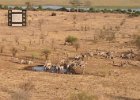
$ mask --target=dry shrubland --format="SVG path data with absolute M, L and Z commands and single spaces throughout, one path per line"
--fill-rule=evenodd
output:
M 0 90 L 1 100 L 9 100 L 9 98 L 15 100 L 69 100 L 93 100 L 100 99 L 100 95 L 107 100 L 115 100 L 120 98 L 129 100 L 136 99 L 136 100 L 140 98 L 139 91 L 139 84 L 140 80 L 139 67 L 140 62 L 137 58 L 139 53 L 139 35 L 140 17 L 131 17 L 131 18 L 124 14 L 104 13 L 91 13 L 69 12 L 62 12 L 56 11 L 56 16 L 49 16 L 54 12 L 50 11 L 28 11 L 28 20 L 30 20 L 30 24 L 25 27 L 9 27 L 1 22 L 0 33 L 0 73 L 0 81 L 1 87 L 7 88 L 11 90 L 13 86 L 18 87 L 12 95 Z M 80 75 L 62 74 L 53 73 L 45 72 L 36 72 L 24 70 L 22 70 L 26 67 L 31 66 L 27 63 L 33 61 L 33 65 L 43 65 L 46 60 L 51 62 L 53 64 L 66 63 L 74 63 L 77 70 L 75 71 L 79 71 L 79 67 L 84 69 L 84 74 Z M 4 20 L 7 12 L 1 9 L 0 15 L 0 19 Z M 24 80 L 32 78 L 32 82 L 34 87 L 28 83 L 23 82 Z M 16 62 L 12 62 L 11 57 Z M 83 92 L 81 91 L 89 91 L 89 93 Z M 76 14 L 76 18 L 72 15 Z

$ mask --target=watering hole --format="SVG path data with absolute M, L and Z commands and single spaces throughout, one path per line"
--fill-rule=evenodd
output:
M 82 74 L 82 70 L 81 70 L 77 68 L 76 69 L 73 67 L 61 67 L 53 66 L 49 67 L 42 65 L 37 65 L 33 66 L 26 66 L 23 70 L 31 71 L 40 72 L 47 72 L 51 73 L 64 74 Z

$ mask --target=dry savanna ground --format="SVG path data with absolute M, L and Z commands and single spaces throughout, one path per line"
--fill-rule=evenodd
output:
M 74 94 L 84 92 L 89 95 L 93 95 L 96 100 L 140 100 L 140 61 L 137 59 L 123 59 L 118 56 L 122 52 L 127 51 L 132 49 L 134 53 L 138 54 L 138 49 L 131 42 L 135 36 L 140 35 L 140 17 L 127 17 L 129 16 L 124 14 L 96 13 L 83 13 L 61 12 L 55 12 L 57 16 L 51 16 L 52 12 L 50 11 L 28 11 L 27 26 L 25 27 L 7 27 L 7 10 L 0 10 L 0 47 L 3 48 L 3 52 L 0 55 L 0 100 L 60 100 L 69 100 L 70 96 Z M 74 56 L 79 53 L 84 52 L 91 51 L 96 52 L 97 49 L 103 51 L 110 51 L 114 52 L 116 57 L 114 59 L 108 59 L 96 55 L 85 60 L 87 63 L 85 71 L 87 73 L 84 75 L 70 75 L 56 74 L 45 72 L 36 72 L 24 70 L 21 69 L 29 65 L 23 64 L 18 64 L 11 61 L 12 54 L 11 50 L 14 46 L 18 51 L 16 57 L 22 59 L 26 58 L 30 59 L 34 58 L 33 60 L 34 64 L 44 64 L 45 60 L 44 56 L 40 53 L 46 48 L 51 51 L 49 58 L 52 62 L 56 62 L 58 58 L 60 59 L 64 57 L 68 54 L 68 56 Z M 65 39 L 69 35 L 77 37 L 80 44 L 80 47 L 77 52 L 74 47 L 69 45 L 64 45 Z M 110 40 L 109 42 L 100 38 L 104 36 L 104 35 L 115 31 L 115 40 Z M 113 66 L 113 61 L 117 64 L 120 64 L 120 62 L 130 62 L 121 67 Z M 29 82 L 33 85 L 27 85 L 23 83 Z M 17 99 L 17 97 L 23 98 L 25 99 Z M 21 88 L 25 88 L 24 92 Z M 102 34 L 99 36 L 97 35 Z

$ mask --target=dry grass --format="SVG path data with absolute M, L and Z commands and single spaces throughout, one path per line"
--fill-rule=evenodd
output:
M 19 93 L 14 94 L 14 97 L 19 97 L 19 94 L 25 94 L 28 98 L 28 93 L 26 94 L 23 89 L 20 88 L 21 83 L 25 83 L 24 80 L 32 79 L 32 83 L 33 83 L 35 87 L 31 92 L 32 96 L 31 100 L 68 100 L 71 94 L 81 93 L 81 91 L 85 91 L 88 94 L 92 94 L 96 96 L 101 100 L 108 100 L 110 99 L 101 99 L 100 97 L 106 98 L 106 95 L 117 97 L 127 98 L 131 100 L 140 98 L 139 92 L 140 88 L 140 70 L 139 66 L 133 66 L 135 65 L 139 65 L 140 62 L 135 60 L 127 60 L 133 64 L 131 65 L 127 65 L 124 67 L 118 67 L 112 66 L 112 60 L 102 58 L 97 56 L 87 59 L 87 63 L 85 73 L 88 73 L 90 75 L 71 75 L 55 74 L 44 72 L 34 72 L 25 70 L 21 70 L 29 65 L 19 64 L 11 62 L 11 51 L 10 51 L 12 47 L 18 48 L 18 53 L 16 57 L 24 59 L 25 58 L 32 59 L 33 57 L 35 64 L 44 64 L 45 60 L 45 56 L 42 56 L 42 51 L 48 48 L 51 52 L 49 58 L 55 63 L 59 63 L 57 58 L 62 59 L 67 56 L 72 57 L 77 54 L 90 50 L 95 51 L 97 49 L 105 51 L 112 51 L 116 52 L 117 57 L 120 52 L 127 51 L 131 49 L 136 53 L 138 53 L 136 46 L 128 45 L 128 43 L 133 40 L 132 35 L 139 35 L 140 25 L 140 17 L 127 18 L 129 17 L 123 14 L 97 13 L 75 13 L 77 17 L 77 24 L 76 26 L 77 30 L 73 30 L 73 13 L 67 12 L 55 12 L 58 16 L 49 16 L 53 13 L 49 11 L 28 11 L 28 19 L 32 23 L 25 27 L 8 27 L 7 24 L 6 10 L 1 10 L 0 13 L 0 26 L 0 46 L 4 46 L 4 52 L 0 56 L 0 88 L 7 88 L 12 91 L 14 90 L 13 87 L 17 87 L 17 91 L 19 91 Z M 113 27 L 120 26 L 120 30 L 116 32 L 115 37 L 115 41 L 108 43 L 107 41 L 101 40 L 93 44 L 94 36 L 102 30 L 104 26 L 109 27 Z M 76 53 L 74 46 L 64 45 L 65 39 L 70 35 L 78 38 L 80 45 L 80 47 Z M 11 100 L 11 95 L 1 89 L 0 90 L 0 100 Z M 43 18 L 42 30 L 44 38 L 44 43 L 42 44 L 40 39 L 41 33 L 38 21 Z M 91 28 L 85 32 L 80 30 L 82 26 L 88 26 Z M 125 59 L 115 58 L 116 62 L 125 61 Z M 19 37 L 19 45 L 15 42 L 15 37 Z M 123 19 L 125 19 L 125 23 L 120 25 Z M 112 98 L 109 100 L 115 100 L 115 98 Z

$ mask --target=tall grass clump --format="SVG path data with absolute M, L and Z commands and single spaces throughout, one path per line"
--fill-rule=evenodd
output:
M 73 36 L 69 36 L 65 38 L 65 43 L 70 43 L 71 45 L 77 42 L 78 40 L 79 39 Z
M 25 82 L 27 83 L 20 84 L 19 88 L 14 91 L 11 95 L 11 99 L 9 100 L 30 100 L 31 96 L 31 92 L 34 88 L 34 85 L 30 82 Z
M 95 96 L 87 94 L 88 93 L 82 92 L 80 93 L 71 95 L 69 100 L 97 100 L 97 98 Z

